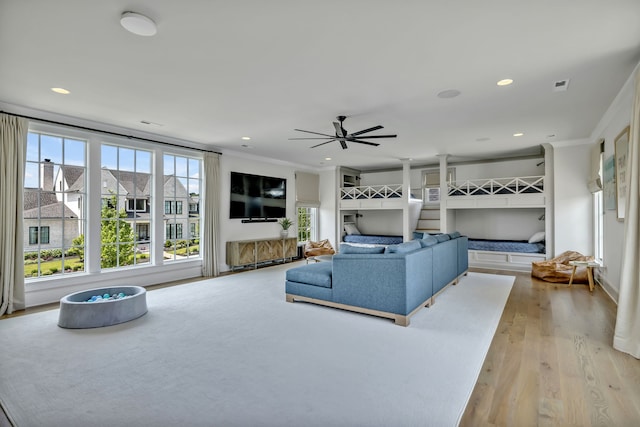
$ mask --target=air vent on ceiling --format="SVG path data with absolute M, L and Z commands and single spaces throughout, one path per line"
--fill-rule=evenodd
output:
M 560 80 L 555 82 L 553 86 L 553 91 L 556 92 L 566 91 L 568 87 L 569 81 L 570 80 L 566 79 L 564 80 Z

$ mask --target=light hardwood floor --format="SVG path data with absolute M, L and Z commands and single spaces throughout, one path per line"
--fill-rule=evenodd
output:
M 640 360 L 612 349 L 612 344 L 615 322 L 616 306 L 598 285 L 591 295 L 587 285 L 575 285 L 569 288 L 565 285 L 548 283 L 531 277 L 528 273 L 518 273 L 512 290 L 460 426 L 640 426 Z M 496 274 L 514 274 L 503 272 L 482 270 Z
M 527 273 L 517 273 L 515 282 L 482 369 L 460 425 L 465 426 L 640 426 L 640 360 L 614 350 L 611 346 L 615 321 L 616 306 L 598 285 L 592 295 L 586 285 L 575 285 L 571 288 L 534 279 Z M 11 317 L 59 307 L 58 303 L 15 313 Z M 10 426 L 0 409 L 0 427 Z M 476 270 L 481 272 L 514 275 L 510 272 Z

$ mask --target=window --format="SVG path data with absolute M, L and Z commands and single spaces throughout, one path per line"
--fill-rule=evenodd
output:
M 202 188 L 201 176 L 202 162 L 198 159 L 175 155 L 164 154 L 163 158 L 165 186 L 164 190 L 165 222 L 165 231 L 164 258 L 168 261 L 182 259 L 196 256 L 199 257 L 199 213 L 191 210 L 192 203 L 197 206 Z M 183 230 L 189 230 L 188 240 L 184 240 Z M 190 211 L 184 212 L 183 206 L 188 206 Z
M 153 176 L 151 172 L 152 158 L 150 151 L 106 144 L 101 144 L 101 170 L 103 186 L 102 191 L 103 206 L 101 210 L 101 268 L 115 268 L 149 262 L 150 256 L 150 239 L 148 233 L 144 239 L 136 231 L 141 220 L 148 228 L 153 222 L 151 216 L 145 213 L 147 199 L 151 198 L 150 189 Z
M 92 276 L 87 283 L 107 283 L 112 271 L 122 268 L 132 269 L 142 264 L 160 268 L 167 262 L 188 258 L 199 259 L 199 213 L 185 211 L 191 203 L 198 204 L 200 195 L 202 162 L 194 151 L 180 148 L 183 155 L 170 155 L 166 180 L 159 186 L 154 186 L 154 177 L 164 173 L 162 166 L 165 153 L 161 145 L 108 136 L 87 131 L 33 122 L 28 133 L 25 166 L 23 220 L 24 269 L 28 287 L 38 285 L 41 278 L 48 276 L 48 286 L 65 286 L 70 282 L 54 277 L 82 272 Z M 154 239 L 156 226 L 161 226 L 174 224 L 167 232 L 170 244 L 167 248 L 162 233 Z M 87 180 L 91 170 L 96 173 L 96 193 L 88 193 Z M 154 200 L 162 201 L 169 213 L 164 218 L 162 206 Z M 85 246 L 85 241 L 100 242 L 96 245 Z M 87 155 L 90 148 L 97 154 Z M 93 271 L 88 271 L 87 265 L 93 265 Z M 194 157 L 185 157 L 189 153 L 194 153 Z
M 317 240 L 317 208 L 313 207 L 298 207 L 297 210 L 298 237 L 298 241 L 301 242 L 313 241 Z
M 127 211 L 134 212 L 145 212 L 146 210 L 146 200 L 144 199 L 128 199 L 127 202 Z
M 604 216 L 605 212 L 604 205 L 604 196 L 603 191 L 598 191 L 593 194 L 594 219 L 594 256 L 597 261 L 602 262 L 604 253 Z M 599 177 L 601 184 L 603 181 L 603 153 L 600 152 L 598 177 Z
M 43 227 L 29 227 L 29 245 L 35 245 L 39 243 L 42 244 L 49 244 L 49 229 L 48 225 Z
M 24 244 L 24 270 L 26 278 L 36 278 L 58 274 L 70 274 L 85 270 L 82 255 L 84 251 L 85 208 L 83 202 L 85 191 L 86 161 L 86 141 L 79 139 L 42 132 L 29 131 L 27 137 L 27 148 L 25 168 L 23 210 Z

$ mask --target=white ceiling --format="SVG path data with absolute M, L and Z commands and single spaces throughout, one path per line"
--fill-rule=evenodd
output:
M 412 158 L 414 163 L 431 163 L 437 154 L 449 154 L 461 159 L 484 158 L 537 152 L 541 143 L 588 138 L 640 59 L 640 1 L 636 0 L 415 0 L 271 0 L 179 1 L 171 0 L 1 0 L 0 5 L 0 101 L 8 103 L 205 144 L 221 152 L 238 151 L 317 167 L 337 164 L 365 169 L 398 166 L 400 158 Z M 296 128 L 331 134 L 336 115 L 346 115 L 345 128 L 350 132 L 379 125 L 386 127 L 377 133 L 398 133 L 397 139 L 381 140 L 379 148 L 353 144 L 343 151 L 337 141 L 311 150 L 314 141 L 291 141 L 287 138 L 304 137 Z M 152 37 L 135 36 L 120 27 L 119 16 L 128 9 L 146 14 L 157 23 L 158 33 Z M 554 81 L 570 79 L 567 92 L 552 92 Z M 437 98 L 439 91 L 457 89 L 462 95 L 449 99 Z M 64 87 L 72 92 L 68 96 L 51 93 L 50 87 Z M 496 81 L 512 77 L 514 85 L 498 88 Z M 163 126 L 140 124 L 141 119 Z

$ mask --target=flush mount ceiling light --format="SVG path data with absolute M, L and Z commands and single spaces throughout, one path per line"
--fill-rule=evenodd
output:
M 65 95 L 70 93 L 70 91 L 66 89 L 58 87 L 53 87 L 55 88 L 51 88 L 52 91 L 59 94 L 63 94 Z
M 154 21 L 146 16 L 133 12 L 124 12 L 121 17 L 120 22 L 125 29 L 134 34 L 142 36 L 152 36 L 156 34 L 157 28 Z
M 495 83 L 499 86 L 507 86 L 513 83 L 513 80 L 511 79 L 503 79 Z

